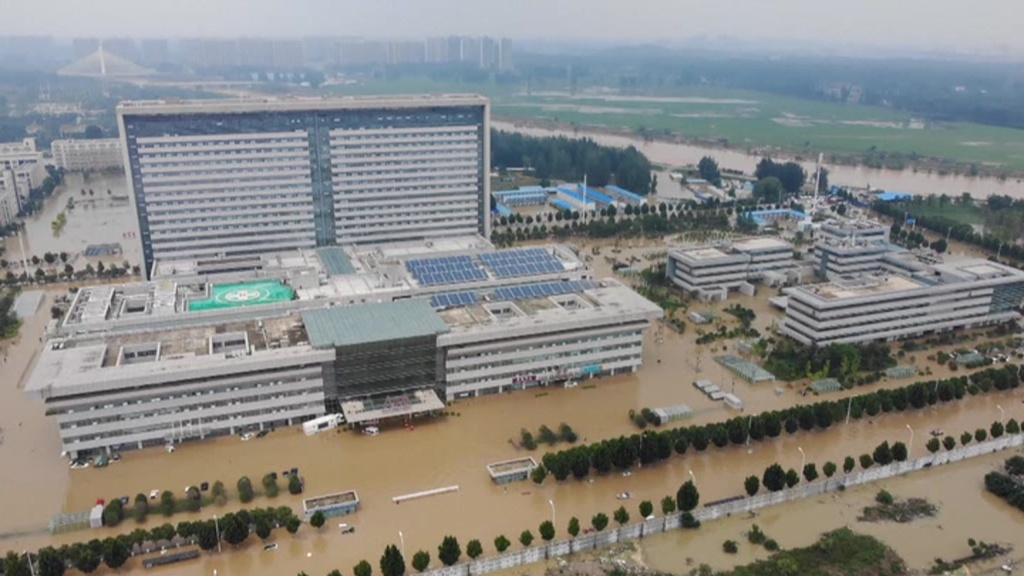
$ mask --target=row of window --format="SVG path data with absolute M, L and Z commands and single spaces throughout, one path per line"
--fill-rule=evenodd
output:
M 635 338 L 642 337 L 642 328 L 630 331 L 617 331 L 611 333 L 585 336 L 575 335 L 568 335 L 563 339 L 530 343 L 514 342 L 510 346 L 473 353 L 465 353 L 461 351 L 451 354 L 448 358 L 448 362 L 461 360 L 487 358 L 494 356 L 525 352 L 540 351 L 587 343 L 599 343 L 611 340 L 618 340 L 626 338 Z

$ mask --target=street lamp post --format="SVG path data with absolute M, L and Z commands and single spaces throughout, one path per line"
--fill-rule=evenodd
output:
M 555 505 L 553 501 L 554 500 L 550 498 L 548 502 L 551 508 L 552 512 L 552 517 L 551 521 L 553 526 L 555 525 L 556 521 L 556 510 Z
M 908 449 L 908 459 L 910 459 L 912 455 L 913 444 L 914 438 L 914 431 L 911 426 L 907 423 L 906 427 L 910 434 Z
M 219 529 L 219 520 L 217 515 L 214 515 L 215 524 L 215 528 L 217 541 L 218 553 L 222 553 L 221 543 L 221 539 Z
M 689 471 L 688 469 L 688 473 L 691 479 L 691 482 L 694 484 L 695 488 L 697 484 L 694 474 L 691 468 Z
M 27 551 L 22 552 L 26 557 L 28 561 L 28 565 L 32 576 L 36 576 L 35 567 L 34 567 L 31 554 Z
M 403 532 L 399 529 L 398 533 L 400 541 L 401 551 L 401 553 L 404 560 L 405 557 L 405 545 Z
M 997 404 L 996 407 L 999 410 L 1000 414 L 1000 423 L 1003 424 L 1005 420 L 1005 413 L 1003 409 L 1000 405 Z
M 801 446 L 800 448 L 798 445 L 798 450 L 801 455 L 801 462 L 800 473 L 803 473 L 803 471 L 806 465 L 806 455 L 804 451 Z

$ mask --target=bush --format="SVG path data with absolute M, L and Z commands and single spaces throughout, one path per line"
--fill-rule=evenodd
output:
M 874 463 L 872 456 L 868 454 L 862 454 L 859 458 L 861 468 L 866 469 L 870 468 Z
M 172 492 L 168 491 L 165 491 L 161 494 L 159 508 L 161 513 L 165 516 L 171 516 L 175 511 L 176 501 Z
M 122 521 L 124 514 L 122 504 L 120 499 L 113 499 L 104 507 L 102 515 L 102 522 L 104 526 L 110 527 L 118 525 Z
M 296 495 L 303 493 L 303 483 L 300 477 L 296 474 L 291 474 L 289 478 L 288 487 L 289 494 Z
M 766 535 L 762 532 L 757 524 L 753 524 L 751 528 L 747 535 L 748 542 L 752 544 L 758 545 L 762 544 L 767 540 Z
M 738 545 L 736 541 L 730 540 L 726 540 L 722 546 L 724 552 L 730 554 L 736 554 L 738 551 Z
M 252 501 L 254 496 L 253 488 L 250 479 L 244 475 L 237 481 L 237 488 L 239 496 L 239 500 L 243 503 L 248 503 Z
M 227 500 L 225 488 L 223 482 L 218 480 L 213 483 L 211 490 L 211 495 L 215 504 L 219 506 L 222 506 L 226 504 Z
M 764 547 L 767 551 L 771 552 L 775 552 L 779 550 L 779 546 L 777 542 L 773 539 L 768 538 L 764 543 Z
M 135 498 L 132 511 L 133 517 L 139 523 L 144 522 L 148 513 L 148 499 L 145 494 L 139 493 Z
M 696 529 L 700 527 L 701 523 L 689 512 L 685 512 L 681 514 L 681 527 L 687 529 Z
M 277 482 L 276 473 L 268 473 L 262 478 L 261 483 L 264 490 L 264 494 L 268 497 L 273 498 L 279 494 L 279 487 Z
M 893 495 L 887 491 L 883 489 L 876 494 L 875 501 L 880 504 L 887 505 L 892 505 L 894 501 Z

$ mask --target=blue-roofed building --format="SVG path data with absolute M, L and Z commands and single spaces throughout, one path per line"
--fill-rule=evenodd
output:
M 512 190 L 496 191 L 492 193 L 499 202 L 508 206 L 514 207 L 535 205 L 540 206 L 545 204 L 553 191 L 552 189 L 539 186 L 527 186 Z
M 646 198 L 630 191 L 614 185 L 605 186 L 605 190 L 609 195 L 626 204 L 637 206 L 643 205 L 648 203 Z
M 913 194 L 898 192 L 881 192 L 874 195 L 875 199 L 885 202 L 897 202 L 911 200 L 914 196 Z
M 556 199 L 573 206 L 572 210 L 578 212 L 593 212 L 597 210 L 597 204 L 594 198 L 589 196 L 585 198 L 572 187 L 562 186 L 557 189 L 556 195 Z
M 756 210 L 745 213 L 745 216 L 750 218 L 760 227 L 764 227 L 779 221 L 792 221 L 799 222 L 810 221 L 811 218 L 805 213 L 789 209 L 773 209 L 769 210 Z
M 567 211 L 572 212 L 577 210 L 577 207 L 566 202 L 558 199 L 551 200 L 551 205 L 557 209 L 563 211 Z
M 514 216 L 515 212 L 508 207 L 503 204 L 499 203 L 492 206 L 492 212 L 495 216 L 502 217 L 507 217 Z

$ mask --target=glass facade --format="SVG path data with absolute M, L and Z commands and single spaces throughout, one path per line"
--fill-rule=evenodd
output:
M 135 197 L 147 272 L 155 260 L 209 259 L 342 244 L 377 243 L 487 232 L 486 183 L 487 109 L 485 105 L 388 107 L 377 109 L 347 108 L 325 101 L 325 109 L 219 112 L 161 113 L 130 106 L 120 111 L 132 189 Z

